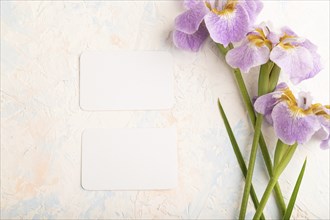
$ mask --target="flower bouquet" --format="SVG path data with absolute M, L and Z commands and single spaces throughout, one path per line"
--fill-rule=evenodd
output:
M 254 128 L 254 133 L 248 166 L 246 165 L 239 147 L 220 101 L 218 100 L 219 109 L 238 162 L 245 179 L 245 185 L 238 219 L 245 219 L 249 197 L 250 195 L 256 210 L 253 219 L 264 219 L 263 210 L 273 190 L 282 219 L 290 219 L 304 173 L 306 165 L 306 160 L 303 164 L 288 205 L 285 204 L 278 180 L 292 158 L 296 149 L 301 145 L 309 141 L 312 136 L 317 136 L 321 141 L 321 149 L 329 149 L 330 117 L 330 106 L 312 102 L 312 96 L 307 92 L 301 92 L 296 97 L 285 82 L 279 83 L 280 75 L 287 74 L 293 86 L 313 77 L 322 69 L 320 58 L 317 52 L 317 47 L 309 40 L 301 37 L 287 27 L 282 27 L 280 33 L 274 32 L 265 22 L 256 26 L 255 21 L 263 6 L 261 0 L 212 0 L 208 1 L 184 0 L 183 5 L 186 10 L 175 19 L 175 29 L 172 35 L 174 45 L 178 48 L 195 52 L 199 50 L 209 36 L 217 46 L 220 52 L 225 58 L 226 62 L 232 69 L 243 100 Z M 252 180 L 258 147 L 260 147 L 269 176 L 269 182 L 259 202 L 252 184 Z M 250 97 L 241 73 L 248 73 L 252 67 L 259 67 L 258 92 L 258 97 Z M 262 125 L 264 121 L 273 126 L 275 134 L 278 139 L 273 159 L 271 159 L 268 147 L 262 133 Z

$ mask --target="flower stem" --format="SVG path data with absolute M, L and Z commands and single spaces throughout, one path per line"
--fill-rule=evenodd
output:
M 274 167 L 276 167 L 282 158 L 288 146 L 289 145 L 284 144 L 280 139 L 278 139 L 277 144 L 275 149 L 274 162 Z
M 256 122 L 256 117 L 254 109 L 249 95 L 240 70 L 238 69 L 234 69 L 234 75 L 238 86 L 243 99 L 245 105 L 252 123 L 254 126 Z
M 263 115 L 259 114 L 258 113 L 255 128 L 255 130 L 252 147 L 249 162 L 248 169 L 246 177 L 246 182 L 245 184 L 243 196 L 241 206 L 239 217 L 239 219 L 245 219 L 245 217 L 249 195 L 250 189 L 251 191 L 252 179 L 256 157 L 258 144 L 261 131 L 261 127 L 263 120 Z
M 243 195 L 240 212 L 239 217 L 239 219 L 245 219 L 246 209 L 247 209 L 248 197 L 251 188 L 252 182 L 252 178 L 254 170 L 255 163 L 258 145 L 259 140 L 261 131 L 261 128 L 263 120 L 263 115 L 261 114 L 257 114 L 257 118 L 256 122 L 255 129 L 252 146 L 249 163 L 248 169 Z M 258 84 L 258 94 L 259 96 L 263 95 L 267 93 L 269 89 L 269 77 L 272 69 L 274 65 L 274 63 L 270 61 L 266 62 L 268 63 L 262 65 L 260 69 Z M 275 185 L 271 188 L 273 189 Z
M 235 78 L 244 103 L 246 108 L 252 124 L 253 124 L 254 127 L 256 123 L 256 117 L 252 102 L 249 95 L 245 84 L 240 70 L 238 69 L 234 69 L 234 76 Z M 260 136 L 259 143 L 260 147 L 264 160 L 269 176 L 272 177 L 273 175 L 273 167 L 270 155 L 265 141 L 261 131 Z M 278 206 L 282 215 L 284 214 L 286 210 L 286 206 L 283 197 L 279 184 L 276 184 L 274 189 L 275 193 L 275 198 Z M 216 44 L 219 49 L 220 52 L 225 56 L 229 49 L 230 48 L 225 48 L 220 44 Z M 273 73 L 271 73 L 272 77 Z M 275 63 L 274 68 L 276 65 Z M 276 84 L 274 87 L 275 88 Z
M 279 177 L 282 173 L 290 161 L 297 147 L 297 144 L 294 144 L 287 148 L 287 149 L 281 160 L 278 164 L 274 169 L 274 174 L 271 178 L 269 182 L 261 200 L 258 208 L 253 218 L 255 220 L 261 219 L 260 218 L 271 193 L 278 180 Z
M 218 100 L 218 104 L 219 110 L 225 126 L 235 154 L 237 160 L 243 174 L 246 179 L 247 172 L 247 169 L 244 159 L 237 142 L 234 134 L 231 127 L 224 110 L 219 99 Z M 259 201 L 256 194 L 254 189 L 253 184 L 251 186 L 250 195 L 255 207 L 255 209 L 257 209 L 259 205 Z M 265 218 L 263 214 L 262 214 L 260 218 L 262 220 L 266 219 Z
M 270 74 L 274 65 L 274 63 L 270 61 L 265 64 L 263 64 L 260 68 L 260 72 L 258 84 L 258 96 L 264 95 L 265 94 L 269 92 L 269 86 L 270 78 Z
M 243 99 L 243 101 L 245 105 L 252 124 L 255 125 L 256 123 L 256 118 L 253 106 L 242 76 L 240 71 L 239 69 L 235 69 L 234 71 L 234 75 L 236 80 Z M 262 131 L 260 134 L 259 144 L 269 176 L 272 177 L 273 175 L 273 167 L 271 158 L 268 149 L 267 145 L 263 136 Z M 275 194 L 275 198 L 281 214 L 282 216 L 286 211 L 286 206 L 281 189 L 278 183 L 277 183 L 274 188 Z
M 275 185 L 274 189 L 275 195 L 275 199 L 280 209 L 280 213 L 282 217 L 285 214 L 286 210 L 286 206 L 282 193 L 279 183 L 277 182 Z
M 269 85 L 269 92 L 275 91 L 274 90 L 276 86 L 277 86 L 281 70 L 281 69 L 278 65 L 274 64 L 273 68 L 270 74 Z
M 270 195 L 275 185 L 278 180 L 278 177 L 274 176 L 275 177 L 271 177 L 271 178 L 263 195 L 262 200 L 262 204 L 260 203 L 256 213 L 254 217 L 252 218 L 255 220 L 255 219 L 259 219 L 260 218 L 259 214 L 259 210 L 263 210 Z

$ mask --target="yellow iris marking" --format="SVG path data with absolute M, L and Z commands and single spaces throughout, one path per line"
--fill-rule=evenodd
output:
M 247 37 L 249 41 L 255 44 L 256 46 L 261 47 L 265 45 L 271 50 L 272 48 L 272 44 L 270 40 L 268 39 L 267 38 L 262 29 L 258 28 L 254 30 L 256 30 L 260 35 L 255 35 L 251 34 Z
M 291 49 L 295 47 L 295 46 L 290 43 L 285 43 L 283 42 L 287 39 L 293 39 L 297 37 L 290 35 L 286 34 L 288 33 L 283 33 L 285 34 L 280 38 L 280 43 L 277 45 L 280 45 L 282 48 L 287 49 Z
M 209 2 L 205 2 L 206 7 L 211 11 L 212 11 L 212 7 L 210 3 Z
M 286 33 L 284 33 L 284 34 L 280 39 L 281 42 L 287 39 L 291 39 L 295 38 L 295 36 L 289 35 Z
M 294 115 L 300 116 L 304 116 L 312 114 L 314 114 L 318 116 L 323 116 L 328 119 L 330 120 L 330 115 L 325 111 L 323 107 L 330 109 L 330 106 L 328 105 L 323 106 L 322 104 L 317 103 L 312 105 L 306 109 L 300 108 L 297 103 L 296 99 L 292 92 L 289 88 L 285 88 L 287 89 L 284 89 L 281 98 L 282 101 L 286 101 L 290 110 L 294 113 Z
M 217 15 L 221 16 L 226 15 L 228 15 L 234 12 L 236 8 L 235 9 L 237 2 L 237 0 L 228 0 L 226 4 L 225 5 L 222 10 L 219 10 L 215 8 L 212 8 L 211 4 L 209 2 L 205 2 L 206 7 L 211 11 Z
M 330 115 L 323 109 L 325 108 L 330 109 L 330 106 L 329 105 L 325 105 L 323 106 L 320 104 L 315 104 L 315 107 L 313 109 L 314 114 L 320 116 L 322 116 L 329 120 L 330 120 Z

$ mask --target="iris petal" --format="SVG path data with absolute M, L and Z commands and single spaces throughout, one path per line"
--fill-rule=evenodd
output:
M 270 51 L 268 47 L 264 45 L 264 46 L 259 47 L 251 43 L 247 40 L 245 40 L 240 46 L 233 49 L 228 52 L 226 56 L 226 60 L 228 64 L 234 68 L 240 68 L 242 72 L 249 72 L 250 68 L 258 66 L 263 64 L 267 62 L 269 58 Z
M 297 84 L 305 79 L 309 78 L 310 73 L 313 69 L 313 57 L 311 53 L 305 48 L 301 46 L 299 46 L 287 49 L 283 48 L 281 45 L 277 45 L 272 51 L 270 55 L 270 59 L 274 62 L 281 68 L 283 72 L 287 73 L 290 77 L 291 81 L 295 84 Z
M 264 115 L 268 123 L 273 124 L 273 121 L 271 116 L 273 109 L 274 108 L 276 104 L 278 104 L 283 93 L 283 90 L 288 88 L 287 84 L 285 83 L 281 83 L 276 87 L 275 91 L 264 95 L 257 98 L 254 104 L 255 111 L 259 113 Z
M 317 134 L 318 138 L 322 140 L 320 147 L 323 149 L 329 149 L 330 147 L 330 120 L 323 116 L 318 116 L 319 120 L 321 124 L 321 128 L 317 131 L 316 136 Z M 328 113 L 327 113 L 328 115 L 330 114 Z
M 239 2 L 244 5 L 244 7 L 247 12 L 249 16 L 250 23 L 254 23 L 258 14 L 260 13 L 263 7 L 263 5 L 261 1 L 257 0 L 245 0 L 247 1 Z
M 320 127 L 320 123 L 315 115 L 298 115 L 291 111 L 286 102 L 281 102 L 275 106 L 272 112 L 272 116 L 274 128 L 275 132 L 279 139 L 280 139 L 285 143 L 291 145 L 297 142 L 297 143 L 301 144 L 307 142 L 312 136 Z
M 250 23 L 249 22 L 249 17 L 245 9 L 241 5 L 237 5 L 233 12 L 225 13 L 221 15 L 216 14 L 213 12 L 209 12 L 205 17 L 205 22 L 208 29 L 211 37 L 215 42 L 220 43 L 227 47 L 229 43 L 234 42 L 238 42 L 244 38 L 246 33 L 248 32 Z
M 195 8 L 189 10 L 176 17 L 175 22 L 175 29 L 179 31 L 183 32 L 187 34 L 192 34 L 196 32 L 199 28 L 200 25 L 203 21 L 205 14 L 206 16 L 207 11 L 205 7 L 206 6 L 201 5 L 203 6 L 198 6 Z
M 196 52 L 198 51 L 209 35 L 207 30 L 205 26 L 205 24 L 201 24 L 198 30 L 193 34 L 187 34 L 183 32 L 176 30 L 173 33 L 173 41 L 176 47 L 179 48 L 186 50 L 190 50 Z
M 310 51 L 311 54 L 313 59 L 313 68 L 309 73 L 307 76 L 307 78 L 311 78 L 313 77 L 320 72 L 323 68 L 323 66 L 321 62 L 321 58 L 319 54 L 317 52 L 317 46 L 313 44 L 313 43 L 308 40 L 305 40 L 302 44 L 303 47 Z
M 187 9 L 193 9 L 200 6 L 202 4 L 204 4 L 203 1 L 197 0 L 184 0 L 183 3 L 184 7 Z

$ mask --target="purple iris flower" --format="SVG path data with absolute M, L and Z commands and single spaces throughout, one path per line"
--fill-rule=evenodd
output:
M 188 10 L 176 17 L 175 22 L 175 29 L 173 33 L 173 41 L 176 47 L 181 49 L 194 51 L 197 52 L 200 48 L 209 35 L 206 27 L 204 22 L 204 18 L 208 11 L 204 1 L 192 0 L 184 0 L 184 7 Z
M 277 41 L 275 33 L 270 32 L 266 25 L 260 25 L 246 35 L 246 37 L 239 46 L 229 51 L 226 56 L 226 62 L 230 65 L 235 68 L 240 68 L 242 72 L 248 72 L 253 67 L 259 66 L 266 63 L 269 59 L 270 53 L 273 47 L 273 42 L 270 40 L 273 39 L 273 41 Z
M 285 83 L 281 83 L 277 87 L 275 91 L 259 97 L 254 104 L 255 110 L 259 113 L 265 115 L 267 121 L 273 124 L 274 129 L 277 136 L 280 140 L 289 145 L 296 143 L 296 142 L 300 144 L 307 142 L 315 133 L 323 133 L 321 147 L 324 148 L 329 148 L 329 123 L 330 121 L 329 106 L 323 106 L 320 104 L 312 104 L 311 96 L 307 93 L 300 93 L 298 100 Z
M 321 129 L 317 132 L 317 136 L 322 140 L 321 145 L 320 145 L 322 149 L 329 149 L 330 147 L 330 106 L 328 105 L 324 106 L 320 106 L 314 110 L 315 114 L 318 115 L 321 125 Z
M 300 38 L 291 30 L 287 28 L 282 28 L 282 34 L 278 37 L 265 26 L 261 25 L 248 33 L 246 37 L 239 46 L 233 49 L 227 53 L 226 60 L 228 64 L 235 68 L 239 68 L 244 72 L 248 72 L 252 68 L 266 63 L 269 59 L 278 65 L 282 70 L 290 76 L 290 79 L 295 85 L 306 79 L 314 77 L 322 68 L 320 58 L 317 52 L 317 47 L 308 40 Z
M 260 0 L 245 0 L 241 1 L 233 0 L 214 0 L 210 1 L 194 0 L 184 0 L 184 6 L 187 10 L 175 19 L 175 29 L 173 33 L 173 41 L 176 47 L 187 50 L 198 51 L 201 46 L 206 39 L 210 35 L 213 40 L 217 43 L 223 44 L 226 48 L 230 42 L 238 42 L 243 39 L 263 7 Z

